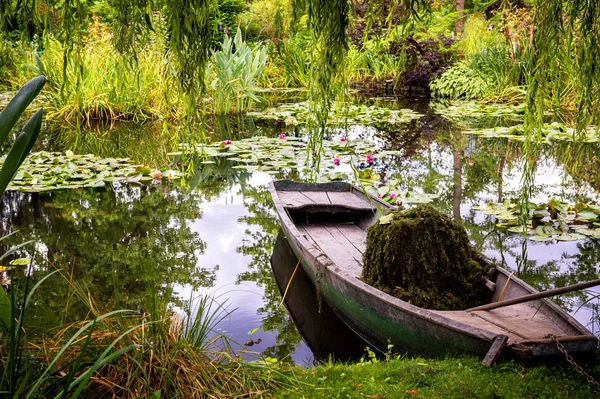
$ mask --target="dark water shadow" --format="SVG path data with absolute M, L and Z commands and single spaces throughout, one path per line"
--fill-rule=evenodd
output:
M 346 326 L 337 316 L 324 300 L 318 301 L 316 290 L 314 285 L 301 266 L 299 266 L 289 286 L 284 302 L 303 339 L 314 355 L 315 361 L 325 361 L 331 359 L 344 362 L 359 360 L 364 354 L 367 343 Z M 281 232 L 276 240 L 271 260 L 271 264 L 276 281 L 282 295 L 283 295 L 298 262 L 298 260 Z

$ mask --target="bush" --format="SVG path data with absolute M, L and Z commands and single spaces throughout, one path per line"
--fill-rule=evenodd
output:
M 488 92 L 489 88 L 488 82 L 481 77 L 478 73 L 463 63 L 459 63 L 449 69 L 430 83 L 429 86 L 432 96 L 438 98 L 461 99 L 475 99 L 480 98 Z

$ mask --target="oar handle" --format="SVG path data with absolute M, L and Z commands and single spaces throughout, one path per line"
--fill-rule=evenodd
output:
M 600 285 L 600 279 L 579 283 L 572 285 L 535 293 L 499 302 L 496 302 L 467 309 L 466 311 L 477 311 L 490 310 L 535 300 L 571 292 Z

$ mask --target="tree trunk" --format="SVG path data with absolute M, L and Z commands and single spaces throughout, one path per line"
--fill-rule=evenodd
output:
M 453 158 L 453 218 L 457 221 L 461 220 L 460 206 L 462 201 L 462 160 L 463 154 L 462 149 L 456 148 L 452 150 Z
M 464 8 L 465 4 L 465 0 L 455 0 L 456 8 L 457 14 L 458 12 L 458 17 L 455 24 L 455 35 L 458 39 L 462 34 L 463 28 Z

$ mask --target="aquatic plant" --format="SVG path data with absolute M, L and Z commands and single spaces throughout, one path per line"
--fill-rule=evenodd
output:
M 343 104 L 332 102 L 331 106 L 333 111 L 328 114 L 326 125 L 358 124 L 385 127 L 393 126 L 410 122 L 414 120 L 420 119 L 423 115 L 408 109 L 395 110 L 372 105 L 354 104 L 349 103 Z M 250 112 L 248 114 L 258 119 L 273 120 L 285 123 L 287 125 L 306 125 L 316 122 L 307 102 L 284 104 L 260 112 L 256 111 Z
M 229 144 L 218 142 L 193 146 L 182 144 L 182 151 L 189 151 L 208 158 L 201 162 L 208 164 L 216 162 L 211 157 L 224 158 L 237 164 L 232 167 L 252 172 L 257 171 L 264 171 L 268 173 L 273 173 L 286 168 L 294 168 L 301 169 L 305 168 L 307 143 L 301 138 L 287 135 L 283 140 L 278 137 L 274 138 L 269 138 L 262 136 L 257 136 L 246 139 L 240 140 L 234 140 Z M 362 140 L 354 140 L 341 143 L 337 141 L 323 140 L 324 155 L 330 158 L 322 163 L 324 167 L 333 166 L 333 158 L 338 158 L 349 161 L 351 157 L 357 155 L 363 158 L 360 154 L 372 153 L 376 150 L 370 142 Z M 175 156 L 180 155 L 184 152 L 173 152 L 168 155 Z M 383 151 L 382 155 L 388 154 Z
M 14 176 L 13 182 L 6 189 L 13 190 L 19 190 L 27 192 L 41 192 L 62 189 L 76 188 L 103 187 L 107 182 L 120 181 L 135 183 L 140 182 L 149 182 L 153 180 L 169 180 L 178 179 L 183 176 L 182 172 L 171 170 L 160 171 L 160 179 L 157 171 L 147 166 L 133 163 L 127 158 L 101 158 L 90 154 L 84 155 L 76 155 L 69 151 L 65 153 L 54 153 L 41 151 L 30 155 L 23 163 Z
M 517 121 L 522 119 L 525 112 L 525 103 L 515 105 L 499 103 L 490 103 L 451 101 L 449 102 L 436 102 L 430 103 L 430 106 L 435 112 L 456 123 L 465 124 L 465 119 L 496 118 L 505 118 Z
M 464 309 L 484 303 L 490 294 L 486 289 L 484 283 L 487 276 L 487 266 L 477 261 L 477 253 L 471 246 L 468 236 L 463 226 L 458 222 L 428 206 L 420 206 L 407 211 L 394 211 L 380 218 L 378 223 L 368 228 L 366 250 L 363 255 L 363 269 L 362 278 L 367 283 L 416 306 L 439 310 L 455 310 Z
M 483 214 L 492 216 L 497 220 L 496 227 L 511 233 L 520 234 L 526 233 L 527 239 L 537 242 L 564 241 L 575 241 L 587 238 L 600 239 L 600 206 L 594 203 L 581 201 L 574 204 L 563 202 L 556 199 L 552 199 L 546 203 L 542 204 L 529 204 L 527 215 L 521 216 L 521 210 L 516 203 L 509 201 L 502 203 L 489 202 L 473 208 L 480 210 Z M 528 222 L 525 228 L 517 222 L 520 217 Z
M 261 102 L 254 92 L 256 83 L 264 68 L 266 61 L 266 49 L 264 45 L 258 44 L 252 49 L 242 38 L 241 30 L 239 26 L 234 38 L 225 35 L 219 51 L 212 51 L 212 61 L 209 65 L 207 76 L 212 80 L 210 84 L 213 110 L 215 114 L 239 113 L 248 109 L 256 102 Z
M 24 126 L 22 132 L 18 135 L 14 145 L 4 160 L 0 174 L 0 197 L 10 183 L 17 170 L 24 161 L 26 157 L 31 150 L 40 132 L 43 112 L 41 107 Z M 0 144 L 2 144 L 7 138 L 23 112 L 39 93 L 46 82 L 45 76 L 40 76 L 29 81 L 19 90 L 0 114 Z
M 539 136 L 539 144 L 550 144 L 557 141 L 588 143 L 596 143 L 600 140 L 598 128 L 594 126 L 589 126 L 582 131 L 575 127 L 567 127 L 565 124 L 557 122 L 543 124 L 541 127 L 536 128 L 536 132 Z M 489 138 L 495 138 L 499 137 L 514 140 L 523 141 L 527 140 L 526 127 L 521 124 L 508 127 L 503 126 L 484 129 L 469 129 L 464 131 L 465 134 L 470 134 L 477 135 Z

